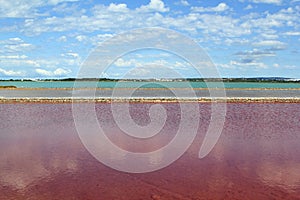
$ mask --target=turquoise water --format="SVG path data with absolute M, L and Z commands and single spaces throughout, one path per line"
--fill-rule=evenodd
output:
M 33 81 L 0 81 L 0 86 L 15 86 L 19 88 L 71 88 L 75 85 L 73 81 L 53 81 L 55 82 L 47 81 L 43 82 Z M 247 82 L 225 82 L 224 84 L 225 88 L 300 88 L 300 83 L 269 83 Z M 182 88 L 186 87 L 186 82 L 163 82 L 161 86 L 159 82 L 123 82 L 119 83 L 117 87 L 124 88 L 137 88 L 140 84 L 144 88 L 162 88 L 166 87 L 171 88 Z M 98 83 L 91 81 L 81 81 L 76 83 L 77 87 L 86 88 L 93 88 L 97 83 L 97 87 L 102 88 L 114 88 L 117 82 L 110 81 L 106 82 L 98 82 Z M 190 82 L 191 87 L 196 88 L 207 88 L 206 82 Z M 209 87 L 217 87 L 218 83 L 211 82 Z

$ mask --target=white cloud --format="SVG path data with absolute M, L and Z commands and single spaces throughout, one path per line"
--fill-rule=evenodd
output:
M 181 1 L 174 3 L 177 5 L 188 6 L 191 4 L 186 0 L 179 0 Z
M 62 36 L 58 38 L 58 41 L 61 42 L 66 42 L 67 41 L 67 37 L 66 36 Z
M 3 44 L 17 44 L 25 42 L 20 38 L 16 37 L 14 38 L 9 38 L 5 40 L 0 40 L 0 45 Z
M 63 2 L 73 2 L 78 0 L 50 0 L 46 1 L 42 0 L 12 0 L 14 1 L 6 0 L 0 0 L 0 17 L 21 18 L 32 17 L 42 15 L 42 14 L 38 12 L 37 8 L 50 5 L 51 6 L 56 5 Z
M 277 4 L 278 5 L 282 3 L 282 0 L 250 0 L 254 3 L 260 3 L 273 4 Z
M 263 40 L 265 41 L 261 41 L 253 43 L 254 46 L 271 46 L 282 47 L 286 46 L 286 44 L 280 41 L 274 40 Z
M 250 4 L 249 4 L 243 9 L 245 10 L 249 10 L 253 9 L 253 6 Z
M 79 56 L 79 54 L 77 53 L 71 52 L 66 53 L 67 56 L 70 56 L 74 58 L 78 58 Z
M 127 69 L 131 69 L 129 75 L 140 76 L 153 75 L 155 74 L 161 77 L 168 76 L 168 72 L 175 73 L 175 70 L 177 74 L 180 70 L 193 70 L 193 68 L 189 63 L 180 61 L 168 61 L 164 59 L 160 59 L 162 57 L 157 55 L 159 59 L 152 60 L 150 61 L 146 61 L 141 58 L 137 60 L 135 59 L 126 59 L 120 58 L 116 60 L 113 64 L 114 66 L 119 67 L 126 67 Z M 149 55 L 147 57 L 149 58 L 149 56 L 152 58 L 154 57 Z M 161 72 L 161 74 L 158 73 Z M 162 70 L 164 71 L 159 71 Z
M 229 6 L 225 3 L 221 3 L 219 4 L 215 7 L 192 7 L 191 10 L 195 12 L 222 12 L 229 9 Z
M 115 35 L 113 34 L 109 34 L 105 33 L 107 34 L 98 34 L 95 36 L 90 38 L 90 42 L 94 45 L 98 45 L 104 41 L 109 39 L 113 37 Z
M 24 76 L 27 74 L 25 72 L 21 71 L 7 70 L 0 68 L 0 73 L 6 76 Z
M 40 64 L 35 60 L 25 59 L 21 57 L 23 56 L 3 56 L 3 60 L 1 60 L 1 65 L 8 67 L 40 67 Z
M 76 2 L 80 0 L 49 0 L 47 1 L 46 1 L 48 5 L 56 5 L 63 2 Z
M 187 70 L 188 68 L 192 68 L 192 67 L 189 63 L 185 62 L 182 62 L 176 61 L 174 65 L 170 64 L 172 66 L 170 67 L 174 69 Z
M 215 65 L 219 68 L 220 66 L 220 68 L 229 69 L 235 69 L 236 67 L 231 64 L 217 64 Z
M 274 56 L 277 50 L 286 48 L 288 44 L 278 41 L 282 36 L 284 41 L 298 40 L 300 39 L 288 36 L 299 36 L 299 12 L 297 6 L 283 9 L 276 11 L 277 9 L 264 12 L 259 12 L 253 8 L 250 13 L 246 12 L 242 15 L 229 7 L 226 3 L 221 3 L 214 7 L 193 7 L 190 12 L 175 13 L 176 10 L 172 10 L 172 13 L 161 13 L 169 10 L 162 0 L 149 0 L 149 4 L 136 9 L 128 8 L 126 4 L 120 4 L 112 3 L 106 6 L 100 3 L 96 5 L 91 9 L 87 7 L 87 11 L 83 14 L 74 12 L 66 14 L 59 14 L 56 16 L 25 19 L 23 23 L 14 23 L 15 29 L 22 34 L 29 35 L 34 35 L 38 38 L 45 35 L 37 36 L 41 33 L 46 33 L 52 35 L 51 39 L 62 42 L 69 42 L 64 44 L 63 48 L 84 54 L 85 49 L 95 46 L 107 39 L 120 32 L 135 28 L 159 26 L 173 29 L 185 33 L 193 37 L 202 45 L 206 45 L 213 48 L 219 48 L 214 45 L 218 43 L 220 48 L 224 48 L 228 45 L 234 46 L 234 49 L 242 48 L 249 50 L 254 47 L 261 51 L 264 49 L 269 52 L 250 51 L 246 52 L 241 49 L 243 52 L 247 53 L 253 57 L 264 56 Z M 52 74 L 54 73 L 53 69 L 78 66 L 78 57 L 75 55 L 66 55 L 55 59 L 52 53 L 53 59 L 35 60 L 35 63 L 30 59 L 18 57 L 16 55 L 28 54 L 24 52 L 37 47 L 45 51 L 38 42 L 47 40 L 36 40 L 36 47 L 26 41 L 26 37 L 18 36 L 0 42 L 0 56 L 12 56 L 1 59 L 11 59 L 10 63 L 15 65 L 26 66 L 42 67 Z M 130 60 L 116 60 L 116 66 L 134 66 L 141 62 Z M 252 66 L 260 61 L 249 63 L 245 63 L 238 61 L 242 66 Z M 248 5 L 248 8 L 260 6 L 246 3 L 242 9 Z M 228 15 L 221 12 L 228 10 L 232 11 Z M 57 40 L 53 37 L 58 35 Z M 146 35 L 140 39 L 145 39 Z M 79 46 L 83 44 L 84 42 L 85 46 Z M 19 59 L 23 59 L 22 63 Z M 186 1 L 181 0 L 181 3 Z M 248 2 L 251 0 L 244 0 Z M 195 2 L 190 1 L 191 4 Z
M 298 67 L 295 65 L 285 65 L 284 68 L 289 69 L 296 69 Z
M 127 8 L 129 10 L 121 15 L 115 12 L 108 11 L 109 6 L 101 5 L 101 4 L 94 6 L 90 15 L 79 15 L 81 16 L 74 15 L 63 17 L 52 17 L 36 19 L 26 19 L 23 28 L 21 28 L 26 35 L 38 35 L 44 32 L 60 32 L 76 30 L 78 32 L 83 32 L 87 33 L 100 31 L 108 34 L 120 32 L 129 29 L 144 27 L 153 27 L 158 26 L 168 28 L 173 28 L 193 34 L 200 33 L 210 38 L 205 39 L 217 38 L 220 41 L 224 40 L 220 37 L 235 37 L 243 35 L 247 35 L 251 33 L 252 23 L 247 27 L 241 27 L 241 19 L 215 14 L 201 14 L 196 12 L 192 12 L 181 16 L 165 16 L 155 11 L 155 5 L 164 5 L 162 6 L 156 6 L 157 10 L 166 11 L 167 9 L 164 4 L 154 3 L 155 2 L 163 2 L 159 0 L 154 1 L 152 0 L 146 7 L 142 6 L 136 10 Z M 221 11 L 229 8 L 225 3 L 220 3 L 218 6 L 208 9 L 216 11 Z M 85 38 L 79 34 L 76 38 L 79 41 L 91 40 L 91 38 Z M 106 40 L 99 38 L 100 42 Z M 98 44 L 97 42 L 92 42 L 93 45 Z
M 69 70 L 61 69 L 63 68 L 59 68 L 57 69 L 53 72 L 55 76 L 59 76 L 66 75 L 72 72 L 70 71 L 72 70 L 67 69 Z
M 35 70 L 36 72 L 37 73 L 43 76 L 53 77 L 56 76 L 63 76 L 67 75 L 71 73 L 71 70 L 68 69 L 68 70 L 60 68 L 55 69 L 57 70 L 51 71 L 43 69 L 39 69 L 41 68 Z
M 244 17 L 243 24 L 242 22 L 241 27 L 247 28 L 256 29 L 262 33 L 268 31 L 276 29 L 274 28 L 287 27 L 297 27 L 299 23 L 299 14 L 294 8 L 288 7 L 290 8 L 278 10 L 279 11 L 272 14 L 268 12 L 262 13 L 253 13 L 248 15 Z
M 232 61 L 231 60 L 230 65 L 241 67 L 252 67 L 259 68 L 263 68 L 265 69 L 269 67 L 264 63 L 260 62 L 242 62 Z
M 19 67 L 21 65 L 22 67 L 22 64 L 35 67 L 40 67 L 40 64 L 35 60 L 20 60 L 22 61 L 18 61 L 20 62 Z
M 113 34 L 105 33 L 103 34 L 98 34 L 94 36 L 88 36 L 88 34 L 86 35 L 79 35 L 75 37 L 76 40 L 80 42 L 83 42 L 92 44 L 93 46 L 97 46 L 101 44 L 104 41 L 109 39 L 115 35 Z
M 270 33 L 263 33 L 265 32 L 261 33 L 261 36 L 266 39 L 268 40 L 272 40 L 280 38 L 279 37 L 279 35 L 275 34 L 270 34 L 272 33 L 268 34 Z
M 108 8 L 108 11 L 115 12 L 127 12 L 130 10 L 128 9 L 126 4 L 117 4 L 111 3 Z
M 3 51 L 6 52 L 23 52 L 28 51 L 33 49 L 35 47 L 31 44 L 27 43 L 23 43 L 19 44 L 9 45 L 4 45 L 2 53 Z
M 64 54 L 62 54 L 62 57 L 58 57 L 50 59 L 45 59 L 30 58 L 30 59 L 25 55 L 3 55 L 0 57 L 1 61 L 1 65 L 6 67 L 9 68 L 25 67 L 28 69 L 37 68 L 54 69 L 59 68 L 59 66 L 67 67 L 71 68 L 80 66 L 81 59 L 79 55 L 79 54 L 71 52 Z
M 52 76 L 53 74 L 53 72 L 42 69 L 36 69 L 35 71 L 39 74 L 45 76 Z
M 300 32 L 291 32 L 293 31 L 284 33 L 285 35 L 292 36 L 300 36 Z
M 76 40 L 80 42 L 84 41 L 88 38 L 86 36 L 82 35 L 78 35 L 77 37 L 76 35 Z
M 220 43 L 224 41 L 222 37 L 228 38 L 237 37 L 243 35 L 247 35 L 251 33 L 251 29 L 249 28 L 244 28 L 239 25 L 239 20 L 228 16 L 214 15 L 206 14 L 202 14 L 196 18 L 200 21 L 197 21 L 194 26 L 198 29 L 202 30 L 202 34 L 207 34 L 210 40 L 215 40 Z
M 13 38 L 9 38 L 9 41 L 16 42 L 23 42 L 23 40 L 17 37 Z
M 15 38 L 8 38 L 10 39 L 0 41 L 0 53 L 13 53 L 29 51 L 33 49 L 34 49 L 34 45 L 24 42 L 23 40 L 17 37 Z
M 112 64 L 118 67 L 137 67 L 143 65 L 140 63 L 136 60 L 135 59 L 125 60 L 122 58 L 120 58 L 118 59 Z
M 130 71 L 126 73 L 126 76 L 132 78 L 177 78 L 182 76 L 183 75 L 179 72 L 181 71 L 177 71 L 172 64 L 164 60 L 159 60 L 151 62 L 148 63 L 144 63 L 143 66 L 131 69 Z
M 147 5 L 143 5 L 139 8 L 136 10 L 143 12 L 165 12 L 169 11 L 169 8 L 165 7 L 165 5 L 163 1 L 161 0 L 150 0 L 150 3 Z
M 29 57 L 25 55 L 0 55 L 0 59 L 25 59 Z
M 250 58 L 263 57 L 276 56 L 276 54 L 274 52 L 266 50 L 263 51 L 258 49 L 254 49 L 251 51 L 245 51 L 237 52 L 235 55 L 243 57 Z

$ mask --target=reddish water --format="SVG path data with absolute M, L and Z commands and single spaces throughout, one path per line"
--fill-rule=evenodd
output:
M 198 152 L 210 120 L 210 104 L 200 104 L 201 120 L 197 138 L 187 152 L 178 160 L 168 167 L 155 172 L 144 174 L 132 174 L 119 172 L 105 166 L 92 157 L 81 143 L 76 131 L 72 116 L 72 109 L 70 104 L 59 105 L 55 104 L 0 104 L 0 199 L 100 199 L 238 199 L 300 199 L 300 104 L 256 104 L 228 104 L 226 120 L 223 132 L 217 144 L 211 153 L 203 159 L 198 159 Z M 96 108 L 99 119 L 109 133 L 109 137 L 120 146 L 135 151 L 145 151 L 158 149 L 172 139 L 174 130 L 178 127 L 179 113 L 178 104 L 164 104 L 167 110 L 168 116 L 167 122 L 161 134 L 147 141 L 132 141 L 118 129 L 112 119 L 109 104 L 98 104 Z M 149 123 L 149 118 L 144 114 L 150 104 L 131 104 L 131 116 L 141 125 Z

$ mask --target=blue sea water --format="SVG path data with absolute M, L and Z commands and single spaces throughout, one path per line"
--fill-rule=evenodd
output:
M 162 82 L 164 83 L 156 82 L 124 82 L 118 83 L 115 81 L 96 82 L 92 81 L 80 81 L 76 83 L 76 87 L 85 88 L 94 88 L 96 84 L 98 88 L 115 88 L 117 83 L 117 87 L 124 88 L 135 88 L 140 86 L 140 84 L 142 88 L 182 88 L 186 87 L 186 82 Z M 74 81 L 0 81 L 0 86 L 15 86 L 19 88 L 70 88 L 74 87 Z M 272 83 L 250 82 L 224 82 L 224 87 L 227 88 L 267 88 L 265 89 L 280 88 L 284 89 L 293 88 L 300 88 L 300 83 Z M 210 82 L 208 85 L 204 82 L 189 82 L 190 86 L 194 88 L 207 88 L 207 85 L 214 88 L 219 87 L 219 83 Z

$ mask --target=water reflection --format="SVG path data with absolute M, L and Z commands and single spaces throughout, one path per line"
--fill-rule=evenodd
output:
M 0 167 L 0 180 L 3 185 L 13 189 L 22 190 L 34 183 L 44 179 L 49 179 L 56 174 L 70 172 L 75 173 L 78 168 L 78 163 L 76 154 L 78 150 L 74 149 L 66 151 L 68 149 L 58 146 L 62 144 L 60 139 L 55 140 L 55 139 L 51 137 L 52 131 L 58 131 L 52 127 L 48 127 L 42 130 L 43 132 L 41 135 L 41 129 L 34 129 L 20 130 L 19 134 L 24 136 L 21 138 L 9 138 L 10 132 L 4 129 L 1 134 L 7 136 L 6 141 L 1 140 Z M 40 136 L 36 135 L 40 134 Z
M 257 170 L 257 173 L 260 179 L 265 183 L 269 185 L 281 187 L 282 187 L 283 189 L 295 191 L 298 187 L 299 190 L 300 180 L 300 163 L 290 162 L 282 163 L 282 164 L 274 162 L 270 162 L 269 161 L 261 163 L 261 164 Z
M 189 150 L 178 160 L 167 168 L 147 174 L 132 174 L 122 173 L 109 168 L 98 162 L 85 150 L 78 137 L 72 120 L 71 105 L 50 105 L 28 104 L 8 105 L 1 104 L 0 109 L 0 199 L 40 199 L 68 198 L 79 199 L 108 199 L 124 197 L 132 199 L 149 198 L 154 195 L 164 199 L 188 199 L 192 198 L 217 199 L 243 199 L 247 196 L 251 199 L 300 199 L 300 125 L 299 121 L 300 111 L 300 104 L 229 104 L 224 130 L 220 139 L 212 152 L 205 159 L 197 159 L 199 149 L 209 123 L 210 116 L 209 104 L 201 105 L 201 122 L 197 138 Z M 173 137 L 172 130 L 177 128 L 178 116 L 174 105 L 166 105 L 171 113 L 162 134 L 144 143 L 131 140 L 118 129 L 112 120 L 108 104 L 98 104 L 95 109 L 101 112 L 99 118 L 109 131 L 109 138 L 113 138 L 113 142 L 125 149 L 139 152 L 152 151 L 167 144 Z M 116 158 L 107 148 L 105 155 L 116 162 L 126 162 L 127 154 L 121 154 Z M 155 165 L 163 161 L 166 155 L 160 154 L 149 158 L 147 163 Z M 133 112 L 133 118 L 143 123 L 148 121 L 143 116 L 142 112 Z M 145 109 L 145 105 L 133 104 L 135 108 Z

